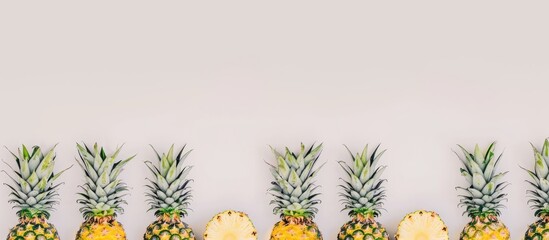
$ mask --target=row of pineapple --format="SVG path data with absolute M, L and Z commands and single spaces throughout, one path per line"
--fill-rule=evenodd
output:
M 317 188 L 314 178 L 322 166 L 317 166 L 322 144 L 307 148 L 302 144 L 299 152 L 295 153 L 286 148 L 283 154 L 274 149 L 276 164 L 269 164 L 274 179 L 269 191 L 273 197 L 274 213 L 280 215 L 281 219 L 274 227 L 271 234 L 271 240 L 323 239 L 313 219 L 318 210 L 315 206 L 319 203 Z M 96 144 L 91 148 L 86 145 L 77 144 L 79 156 L 78 163 L 85 175 L 85 182 L 81 187 L 79 203 L 81 212 L 85 220 L 77 234 L 76 240 L 121 240 L 126 238 L 123 227 L 115 218 L 121 212 L 128 186 L 118 178 L 124 166 L 134 157 L 123 159 L 118 158 L 121 147 L 110 155 Z M 55 153 L 53 148 L 44 153 L 36 146 L 30 149 L 24 146 L 13 154 L 17 166 L 8 165 L 14 172 L 9 175 L 14 184 L 5 184 L 11 189 L 10 200 L 18 209 L 19 222 L 9 233 L 7 240 L 59 240 L 55 227 L 47 222 L 53 207 L 57 202 L 57 190 L 61 184 L 55 181 L 65 170 L 54 174 Z M 460 205 L 465 207 L 472 220 L 462 231 L 460 239 L 509 239 L 509 230 L 497 219 L 506 196 L 503 191 L 508 184 L 501 180 L 507 174 L 495 171 L 502 155 L 495 156 L 493 142 L 484 153 L 477 146 L 471 152 L 460 146 L 463 154 L 457 154 L 462 163 L 461 174 L 467 179 L 468 185 L 460 189 L 463 193 Z M 144 240 L 186 240 L 195 239 L 192 229 L 181 220 L 187 213 L 191 198 L 190 179 L 186 178 L 191 168 L 184 162 L 190 152 L 183 147 L 177 152 L 172 145 L 167 153 L 160 154 L 155 150 L 157 161 L 145 163 L 153 175 L 147 186 L 150 208 L 158 219 L 147 227 Z M 385 150 L 381 151 L 378 146 L 370 153 L 367 145 L 360 153 L 352 154 L 352 163 L 338 162 L 348 176 L 341 184 L 344 210 L 348 211 L 351 220 L 343 225 L 337 237 L 342 240 L 363 239 L 389 239 L 386 230 L 375 220 L 381 213 L 385 192 L 381 176 L 386 166 L 379 166 L 378 163 Z M 529 202 L 540 220 L 531 225 L 525 235 L 525 239 L 549 239 L 549 140 L 545 140 L 541 151 L 534 147 L 535 166 L 533 171 L 527 170 L 532 178 Z M 257 239 L 257 232 L 246 214 L 238 211 L 227 211 L 216 215 L 208 224 L 203 238 L 207 240 L 240 240 Z M 447 229 L 437 213 L 421 210 L 407 215 L 399 225 L 395 238 L 399 240 L 417 240 L 421 239 L 436 240 L 449 238 Z

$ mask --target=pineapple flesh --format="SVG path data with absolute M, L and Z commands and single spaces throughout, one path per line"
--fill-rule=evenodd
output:
M 420 210 L 406 215 L 400 223 L 398 227 L 397 233 L 395 236 L 395 240 L 448 240 L 449 238 L 447 227 L 437 213 L 429 211 Z
M 319 169 L 315 167 L 322 149 L 322 144 L 308 148 L 301 144 L 300 152 L 296 154 L 286 148 L 285 154 L 282 154 L 273 149 L 277 161 L 277 165 L 270 165 L 271 172 L 274 177 L 273 186 L 270 190 L 271 195 L 275 198 L 270 203 L 275 205 L 273 212 L 281 216 L 281 221 L 276 223 L 271 233 L 270 240 L 321 240 L 322 236 L 317 226 L 313 221 L 313 219 L 318 210 L 315 206 L 319 203 L 317 189 L 313 179 Z
M 204 235 L 204 240 L 257 240 L 257 232 L 251 220 L 245 213 L 231 210 L 222 212 L 216 215 L 208 222 Z
M 148 226 L 144 236 L 144 240 L 194 240 L 195 238 L 192 229 L 180 219 L 187 215 L 190 199 L 192 198 L 189 184 L 192 180 L 186 178 L 191 168 L 191 167 L 184 164 L 186 158 L 191 151 L 184 152 L 185 145 L 174 156 L 174 146 L 172 145 L 167 153 L 160 155 L 154 150 L 157 156 L 157 165 L 150 162 L 146 162 L 147 166 L 154 176 L 152 180 L 148 179 L 150 183 L 147 187 L 149 191 L 147 195 L 149 198 L 150 210 L 154 210 L 157 220 Z
M 117 160 L 121 147 L 116 150 L 112 155 L 107 155 L 102 147 L 101 148 L 95 143 L 92 150 L 85 145 L 76 144 L 80 158 L 78 163 L 85 173 L 86 183 L 81 186 L 82 190 L 79 194 L 81 197 L 77 202 L 83 206 L 79 209 L 85 220 L 77 233 L 76 240 L 126 240 L 126 235 L 123 226 L 116 219 L 117 214 L 124 212 L 121 205 L 127 202 L 123 199 L 128 188 L 118 177 L 124 167 L 133 157 L 123 160 Z
M 342 226 L 338 235 L 338 240 L 361 240 L 365 239 L 388 240 L 388 234 L 383 226 L 374 219 L 380 215 L 380 210 L 382 207 L 385 196 L 385 191 L 382 183 L 386 180 L 381 180 L 380 177 L 386 166 L 377 167 L 377 163 L 385 151 L 378 152 L 379 144 L 374 150 L 370 156 L 368 156 L 368 146 L 366 145 L 362 152 L 355 155 L 348 149 L 352 159 L 352 164 L 350 165 L 342 161 L 338 162 L 348 175 L 348 180 L 343 180 L 345 184 L 341 185 L 343 192 L 341 194 L 344 205 L 344 211 L 348 210 L 351 220 Z
M 15 205 L 18 209 L 19 223 L 11 229 L 7 236 L 7 240 L 60 240 L 57 231 L 53 225 L 47 222 L 54 205 L 59 203 L 54 197 L 58 196 L 57 189 L 62 184 L 55 184 L 53 183 L 65 170 L 54 175 L 55 156 L 54 147 L 43 156 L 40 147 L 34 146 L 30 152 L 24 144 L 17 154 L 11 153 L 15 158 L 17 165 L 16 169 L 11 167 L 15 176 L 8 175 L 13 180 L 13 184 L 6 184 L 11 190 L 10 198 L 9 202 Z
M 524 240 L 538 240 L 549 239 L 549 139 L 546 139 L 540 152 L 535 146 L 532 146 L 534 151 L 534 171 L 532 171 L 525 169 L 531 177 L 532 181 L 528 181 L 532 186 L 532 190 L 528 190 L 531 199 L 528 202 L 533 210 L 535 210 L 535 216 L 539 218 L 539 220 L 530 225 L 524 236 Z
M 501 202 L 505 200 L 506 194 L 502 192 L 508 184 L 500 181 L 506 174 L 506 172 L 496 173 L 496 169 L 502 155 L 496 157 L 494 153 L 495 142 L 489 145 L 486 152 L 482 153 L 478 145 L 476 145 L 474 151 L 470 152 L 458 145 L 463 153 L 463 157 L 456 153 L 457 157 L 463 162 L 463 167 L 460 169 L 461 173 L 466 179 L 469 185 L 466 187 L 457 187 L 465 193 L 459 196 L 462 198 L 459 205 L 467 207 L 465 212 L 472 220 L 464 228 L 460 236 L 460 240 L 477 240 L 481 239 L 500 240 L 506 240 L 510 239 L 510 234 L 508 229 L 498 218 L 501 213 L 499 209 L 503 207 Z

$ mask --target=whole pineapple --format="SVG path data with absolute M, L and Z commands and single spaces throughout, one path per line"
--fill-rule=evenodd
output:
M 175 239 L 184 240 L 194 240 L 195 238 L 192 229 L 180 219 L 186 216 L 190 200 L 192 198 L 189 184 L 191 180 L 186 178 L 192 167 L 184 165 L 184 161 L 191 151 L 184 152 L 185 147 L 184 145 L 176 155 L 174 155 L 174 146 L 172 145 L 166 154 L 159 155 L 153 147 L 158 159 L 156 165 L 151 162 L 145 162 L 154 176 L 153 180 L 149 179 L 150 183 L 147 187 L 150 191 L 146 194 L 149 198 L 150 210 L 154 210 L 157 220 L 149 225 L 144 236 L 144 240 L 171 240 Z
M 472 218 L 471 222 L 467 224 L 461 234 L 460 239 L 465 240 L 475 239 L 508 240 L 510 236 L 509 230 L 498 218 L 500 214 L 500 208 L 504 206 L 500 203 L 505 200 L 506 194 L 502 192 L 508 184 L 500 181 L 507 173 L 496 173 L 496 169 L 502 155 L 495 157 L 494 152 L 495 142 L 489 145 L 487 152 L 483 154 L 477 144 L 472 154 L 462 147 L 458 145 L 462 150 L 464 157 L 461 157 L 456 153 L 464 166 L 460 171 L 469 184 L 466 188 L 460 187 L 457 188 L 463 190 L 465 195 L 459 195 L 462 197 L 459 206 L 465 206 L 467 215 Z
M 530 225 L 524 237 L 525 240 L 538 240 L 549 239 L 549 141 L 547 138 L 544 143 L 543 147 L 540 152 L 535 146 L 532 146 L 534 151 L 535 161 L 534 171 L 526 170 L 534 181 L 527 181 L 533 186 L 532 190 L 527 190 L 531 198 L 528 202 L 535 211 L 535 216 L 540 218 L 539 220 Z
M 126 234 L 121 224 L 116 219 L 117 214 L 123 212 L 121 205 L 127 203 L 123 198 L 128 187 L 118 177 L 123 168 L 133 157 L 123 160 L 117 160 L 121 147 L 116 150 L 112 155 L 107 155 L 102 147 L 100 149 L 96 143 L 91 150 L 85 145 L 76 144 L 80 158 L 78 162 L 80 166 L 84 171 L 86 178 L 86 183 L 81 186 L 82 190 L 79 194 L 82 198 L 76 201 L 83 205 L 80 210 L 85 220 L 77 234 L 76 240 L 126 240 Z
M 351 165 L 341 161 L 339 163 L 349 177 L 349 180 L 343 180 L 344 184 L 340 185 L 344 190 L 341 195 L 343 196 L 344 210 L 350 210 L 349 215 L 352 219 L 341 227 L 338 237 L 339 240 L 350 240 L 354 239 L 359 240 L 365 239 L 388 240 L 388 234 L 383 226 L 374 219 L 379 216 L 385 196 L 385 191 L 382 183 L 386 180 L 381 180 L 380 177 L 386 166 L 377 166 L 378 161 L 385 151 L 378 152 L 379 144 L 368 157 L 368 144 L 362 152 L 355 155 L 348 149 L 353 161 Z
M 270 165 L 271 171 L 275 179 L 272 183 L 273 187 L 269 189 L 274 198 L 270 203 L 275 205 L 273 212 L 280 215 L 282 219 L 274 227 L 271 233 L 270 240 L 317 240 L 322 239 L 321 234 L 313 219 L 318 209 L 314 206 L 320 202 L 317 198 L 320 193 L 316 193 L 317 186 L 313 183 L 313 178 L 316 174 L 318 170 L 315 166 L 317 162 L 322 148 L 322 143 L 316 147 L 313 145 L 307 149 L 301 143 L 301 151 L 297 154 L 293 153 L 287 147 L 284 155 L 273 149 L 274 154 L 276 155 L 277 165 Z
M 58 203 L 55 196 L 58 196 L 57 189 L 61 184 L 52 184 L 64 171 L 54 174 L 55 156 L 54 147 L 43 156 L 40 147 L 34 146 L 30 153 L 24 144 L 19 150 L 17 155 L 11 152 L 17 162 L 17 167 L 12 169 L 16 177 L 8 175 L 13 180 L 13 184 L 5 184 L 12 190 L 9 202 L 14 204 L 18 209 L 19 223 L 11 229 L 6 240 L 60 240 L 57 231 L 53 225 L 47 222 L 54 205 Z

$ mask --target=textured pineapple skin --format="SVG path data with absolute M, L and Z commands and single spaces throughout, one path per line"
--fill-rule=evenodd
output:
M 57 231 L 54 226 L 46 222 L 21 222 L 11 229 L 8 235 L 7 240 L 59 240 L 59 237 Z
M 191 228 L 185 223 L 181 221 L 164 221 L 163 219 L 159 219 L 148 226 L 146 232 L 144 236 L 144 240 L 195 240 L 194 234 Z
M 540 240 L 549 239 L 549 218 L 544 218 L 546 219 L 541 219 L 534 223 L 530 225 L 526 233 L 525 232 L 524 240 Z
M 465 227 L 460 236 L 460 240 L 510 240 L 510 233 L 506 226 L 496 218 L 491 219 L 485 218 L 480 219 L 474 219 L 469 223 Z
M 368 239 L 377 240 L 388 240 L 389 238 L 385 228 L 382 225 L 375 221 L 370 222 L 366 221 L 361 221 L 355 218 L 348 222 L 342 226 L 338 235 L 338 240 L 364 240 Z
M 122 225 L 116 220 L 112 219 L 113 220 L 99 222 L 89 221 L 84 222 L 81 227 L 76 236 L 76 240 L 127 240 L 125 232 Z
M 270 240 L 321 240 L 323 239 L 320 232 L 318 226 L 314 222 L 299 224 L 294 222 L 290 222 L 285 220 L 282 220 L 275 224 L 271 234 Z

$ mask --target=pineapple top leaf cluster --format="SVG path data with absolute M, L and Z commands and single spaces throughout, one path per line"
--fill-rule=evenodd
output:
M 80 159 L 76 160 L 85 173 L 86 183 L 79 187 L 83 190 L 79 194 L 82 198 L 76 201 L 83 205 L 80 210 L 86 220 L 95 217 L 101 217 L 116 216 L 117 213 L 123 213 L 122 204 L 127 204 L 123 198 L 126 194 L 125 193 L 128 189 L 125 183 L 118 179 L 118 177 L 124 167 L 134 156 L 124 160 L 118 159 L 118 155 L 122 147 L 120 147 L 111 155 L 106 154 L 103 148 L 98 146 L 96 142 L 91 150 L 87 145 L 77 144 Z
M 386 197 L 384 188 L 382 184 L 385 180 L 379 178 L 387 166 L 376 166 L 379 160 L 385 151 L 378 152 L 379 144 L 368 157 L 368 144 L 362 152 L 355 155 L 347 148 L 353 160 L 351 166 L 343 161 L 338 162 L 347 174 L 349 178 L 348 180 L 343 180 L 344 184 L 339 186 L 343 189 L 343 193 L 339 194 L 343 197 L 344 210 L 350 210 L 348 215 L 353 216 L 361 215 L 365 217 L 376 217 L 381 214 L 380 210 Z
M 10 151 L 15 158 L 17 164 L 17 168 L 10 167 L 13 171 L 14 176 L 7 174 L 13 180 L 13 184 L 6 184 L 11 190 L 10 198 L 9 202 L 15 204 L 15 207 L 21 209 L 16 213 L 21 217 L 29 218 L 40 217 L 50 218 L 50 212 L 57 203 L 56 197 L 58 196 L 57 189 L 62 183 L 55 184 L 53 183 L 66 169 L 58 173 L 54 174 L 54 168 L 56 156 L 54 150 L 55 146 L 44 155 L 39 146 L 33 146 L 30 152 L 24 144 L 16 154 Z
M 533 186 L 532 190 L 527 191 L 530 196 L 530 200 L 528 202 L 535 211 L 535 215 L 539 217 L 545 217 L 549 216 L 549 139 L 546 139 L 542 148 L 540 152 L 536 147 L 532 145 L 534 152 L 534 158 L 535 162 L 534 171 L 532 171 L 525 169 L 531 177 L 533 181 L 526 181 Z
M 315 147 L 314 143 L 310 148 L 306 148 L 302 143 L 301 148 L 299 153 L 294 153 L 286 147 L 284 155 L 272 148 L 277 160 L 277 164 L 273 165 L 269 164 L 271 172 L 275 180 L 271 182 L 272 186 L 269 190 L 274 199 L 270 203 L 275 205 L 273 212 L 282 216 L 312 218 L 317 213 L 318 209 L 314 206 L 321 202 L 317 198 L 320 193 L 315 193 L 318 186 L 314 183 L 313 178 L 321 167 L 317 168 L 315 167 L 322 149 L 322 144 Z
M 495 158 L 494 149 L 496 143 L 491 143 L 486 152 L 482 153 L 478 145 L 476 145 L 474 151 L 470 152 L 458 145 L 463 153 L 463 157 L 456 153 L 457 157 L 463 162 L 463 167 L 460 169 L 461 173 L 466 179 L 469 184 L 467 188 L 459 187 L 456 188 L 463 190 L 464 194 L 460 196 L 461 198 L 459 206 L 466 206 L 466 212 L 471 217 L 477 217 L 500 216 L 500 208 L 504 207 L 501 202 L 506 199 L 507 194 L 502 191 L 508 186 L 508 182 L 502 182 L 502 179 L 508 172 L 496 172 L 497 166 L 501 158 L 502 154 Z
M 147 187 L 149 191 L 146 195 L 149 197 L 150 210 L 154 210 L 156 216 L 168 215 L 171 216 L 183 216 L 187 215 L 187 211 L 192 198 L 191 191 L 189 184 L 192 180 L 186 178 L 192 166 L 185 166 L 185 160 L 192 150 L 185 152 L 185 145 L 180 149 L 176 155 L 174 155 L 174 146 L 172 145 L 167 153 L 161 155 L 153 149 L 156 152 L 158 160 L 157 165 L 150 162 L 145 162 L 154 176 L 153 180 L 149 179 L 149 184 Z

